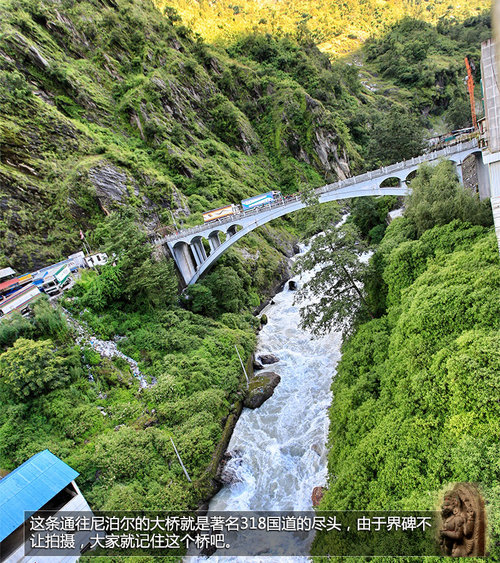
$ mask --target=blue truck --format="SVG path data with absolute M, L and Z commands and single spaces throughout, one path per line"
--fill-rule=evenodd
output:
M 253 209 L 254 208 L 271 203 L 281 198 L 281 192 L 277 191 L 271 191 L 251 197 L 247 199 L 241 201 L 242 206 L 243 210 Z

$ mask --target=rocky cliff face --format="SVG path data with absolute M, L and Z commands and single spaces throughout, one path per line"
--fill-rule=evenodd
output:
M 345 178 L 349 173 L 349 143 L 332 110 L 300 84 L 294 71 L 278 72 L 243 57 L 235 58 L 192 37 L 186 27 L 179 26 L 175 14 L 161 15 L 149 1 L 128 0 L 52 1 L 7 0 L 0 8 L 0 15 L 4 32 L 0 40 L 0 124 L 3 144 L 0 156 L 0 262 L 25 270 L 78 249 L 80 229 L 91 230 L 105 215 L 123 207 L 132 208 L 148 232 L 176 222 L 187 226 L 201 222 L 201 212 L 269 189 L 296 190 L 305 184 L 319 185 L 326 179 Z M 328 71 L 312 57 L 308 63 L 317 75 Z

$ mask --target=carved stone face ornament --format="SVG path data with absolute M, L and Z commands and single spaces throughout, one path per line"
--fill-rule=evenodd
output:
M 457 484 L 456 486 L 445 494 L 441 510 L 440 544 L 443 555 L 459 557 L 474 556 L 485 556 L 485 521 L 484 502 L 476 487 L 467 483 Z

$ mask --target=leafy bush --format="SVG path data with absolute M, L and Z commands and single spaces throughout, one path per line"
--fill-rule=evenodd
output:
M 329 473 L 334 476 L 321 504 L 322 509 L 435 509 L 441 489 L 454 481 L 479 482 L 491 504 L 491 517 L 497 523 L 499 507 L 494 487 L 500 477 L 497 460 L 500 407 L 495 399 L 498 394 L 500 309 L 497 296 L 500 286 L 497 243 L 494 233 L 490 230 L 457 221 L 427 231 L 416 241 L 405 240 L 406 219 L 402 218 L 391 224 L 375 256 L 383 250 L 387 264 L 384 274 L 390 296 L 387 315 L 363 324 L 343 346 L 343 353 L 332 388 L 334 398 L 331 410 Z
M 411 183 L 412 192 L 408 198 L 405 216 L 414 226 L 418 235 L 436 225 L 443 225 L 450 222 L 454 219 L 459 219 L 474 224 L 487 226 L 492 224 L 491 208 L 488 200 L 480 201 L 477 195 L 473 194 L 460 184 L 454 171 L 453 164 L 447 160 L 433 167 L 429 165 L 424 165 L 419 168 L 417 175 Z
M 66 384 L 70 381 L 70 373 L 71 362 L 54 351 L 53 344 L 50 340 L 34 341 L 19 337 L 14 344 L 6 351 L 0 354 L 0 387 L 7 395 L 15 400 L 29 399 Z

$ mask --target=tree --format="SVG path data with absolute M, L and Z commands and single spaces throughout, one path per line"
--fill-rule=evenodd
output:
M 415 178 L 411 183 L 412 192 L 408 199 L 405 215 L 415 228 L 418 236 L 427 230 L 437 225 L 444 225 L 456 219 L 473 224 L 486 226 L 492 223 L 490 204 L 488 200 L 480 201 L 478 197 L 460 184 L 451 162 L 444 161 L 433 167 L 427 164 L 421 166 Z
M 373 316 L 366 302 L 362 283 L 367 267 L 360 259 L 360 255 L 366 247 L 360 238 L 360 233 L 352 223 L 347 223 L 339 227 L 330 227 L 320 234 L 312 241 L 309 251 L 296 262 L 296 271 L 302 274 L 319 267 L 319 271 L 298 291 L 296 301 L 308 300 L 307 304 L 301 309 L 301 327 L 310 329 L 313 334 L 324 334 L 333 329 L 342 329 L 344 333 L 349 332 L 355 315 L 363 310 Z
M 363 237 L 367 237 L 371 241 L 377 243 L 381 240 L 385 231 L 387 213 L 397 205 L 397 196 L 385 196 L 383 197 L 362 197 L 353 199 L 351 205 L 351 218 L 354 223 L 359 229 Z
M 200 283 L 188 287 L 186 291 L 187 297 L 184 304 L 193 312 L 211 316 L 215 314 L 217 307 L 217 303 L 212 294 L 212 291 L 206 286 Z
M 368 147 L 370 159 L 374 165 L 386 165 L 414 157 L 422 153 L 424 148 L 423 135 L 423 129 L 417 117 L 405 111 L 399 107 L 393 107 L 387 112 L 381 112 L 379 117 L 374 121 L 372 135 Z
M 152 247 L 148 240 L 147 235 L 135 224 L 133 214 L 125 212 L 114 212 L 96 230 L 94 234 L 94 242 L 110 256 L 116 256 L 116 265 L 109 264 L 103 267 L 99 276 L 93 280 L 83 299 L 84 302 L 96 310 L 102 310 L 113 302 L 120 299 L 134 303 L 138 306 L 162 306 L 172 304 L 177 298 L 177 281 L 172 260 L 164 260 L 156 261 L 152 255 Z
M 52 340 L 35 341 L 23 338 L 18 338 L 14 345 L 0 356 L 0 387 L 15 399 L 20 400 L 39 395 L 62 385 L 69 380 L 69 372 L 66 360 L 54 352 Z
M 463 95 L 456 95 L 453 99 L 448 107 L 446 115 L 446 121 L 452 130 L 471 126 L 471 112 L 469 100 Z
M 251 283 L 251 278 L 241 268 L 238 272 L 228 266 L 220 266 L 205 278 L 204 285 L 209 288 L 216 301 L 218 311 L 233 313 L 239 312 L 247 305 L 249 292 Z

